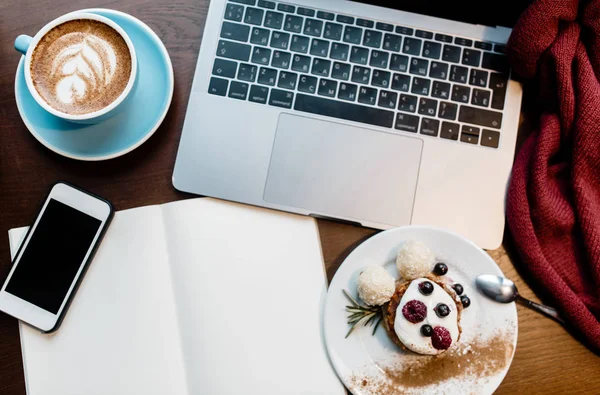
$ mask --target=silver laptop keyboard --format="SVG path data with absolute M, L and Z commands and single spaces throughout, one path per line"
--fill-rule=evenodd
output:
M 216 95 L 383 127 L 494 148 L 498 148 L 509 70 L 503 45 L 481 42 L 459 37 L 265 0 L 229 0 L 226 6 L 208 92 Z

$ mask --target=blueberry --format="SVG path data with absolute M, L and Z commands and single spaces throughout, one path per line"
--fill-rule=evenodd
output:
M 426 325 L 422 325 L 420 330 L 422 335 L 426 337 L 431 337 L 433 334 L 433 329 L 430 325 L 424 324 Z
M 428 281 L 424 281 L 420 283 L 419 282 L 418 288 L 419 286 L 419 291 L 424 295 L 429 295 L 433 292 L 434 288 L 432 283 Z
M 462 294 L 464 291 L 463 286 L 461 284 L 457 283 L 453 285 L 452 286 L 452 287 L 458 295 L 462 295 Z
M 441 262 L 436 264 L 433 270 L 433 273 L 440 276 L 444 275 L 448 272 L 448 268 L 446 264 Z
M 450 313 L 450 309 L 446 304 L 440 303 L 434 308 L 434 310 L 438 317 L 442 318 L 448 316 Z
M 464 295 L 462 296 L 461 297 L 461 302 L 464 308 L 468 308 L 470 306 L 471 302 L 469 297 L 465 295 Z

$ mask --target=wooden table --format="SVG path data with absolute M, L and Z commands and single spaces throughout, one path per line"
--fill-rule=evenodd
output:
M 192 197 L 175 191 L 171 184 L 171 177 L 209 2 L 205 0 L 173 0 L 169 1 L 147 0 L 55 0 L 51 1 L 22 0 L 0 3 L 0 37 L 1 43 L 0 88 L 0 280 L 4 280 L 10 268 L 7 229 L 29 224 L 50 185 L 60 179 L 67 180 L 110 199 L 118 210 L 144 205 L 156 204 Z M 89 7 L 113 8 L 129 13 L 145 21 L 163 40 L 172 58 L 175 74 L 175 93 L 169 114 L 156 134 L 137 150 L 121 158 L 99 163 L 78 162 L 58 156 L 45 148 L 30 135 L 19 117 L 13 93 L 14 75 L 20 55 L 11 48 L 14 38 L 20 33 L 34 34 L 48 21 L 66 12 Z M 600 392 L 600 358 L 589 351 L 554 322 L 519 306 L 519 334 L 517 351 L 511 368 L 497 394 L 565 393 L 590 394 Z M 0 313 L 0 395 L 20 395 L 25 393 L 17 320 Z M 325 221 L 318 221 L 325 258 L 330 278 L 350 251 L 376 231 Z M 523 295 L 538 300 L 513 265 L 504 248 L 489 252 L 509 278 L 514 279 Z M 519 258 L 512 256 L 516 264 Z

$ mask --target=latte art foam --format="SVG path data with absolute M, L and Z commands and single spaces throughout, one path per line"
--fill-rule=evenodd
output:
M 109 26 L 98 21 L 82 19 L 66 22 L 52 29 L 42 38 L 32 54 L 31 73 L 35 88 L 45 101 L 52 107 L 62 112 L 74 115 L 84 114 L 100 110 L 118 98 L 127 85 L 131 72 L 131 57 L 126 43 L 119 33 Z

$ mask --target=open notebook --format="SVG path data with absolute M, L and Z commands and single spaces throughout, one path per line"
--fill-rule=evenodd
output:
M 28 395 L 115 395 L 286 394 L 346 394 L 328 360 L 322 337 L 321 310 L 326 291 L 326 280 L 317 226 L 313 219 L 210 199 L 202 198 L 117 212 L 58 333 L 45 335 L 21 323 L 20 332 Z M 9 231 L 13 255 L 24 236 L 26 227 Z

